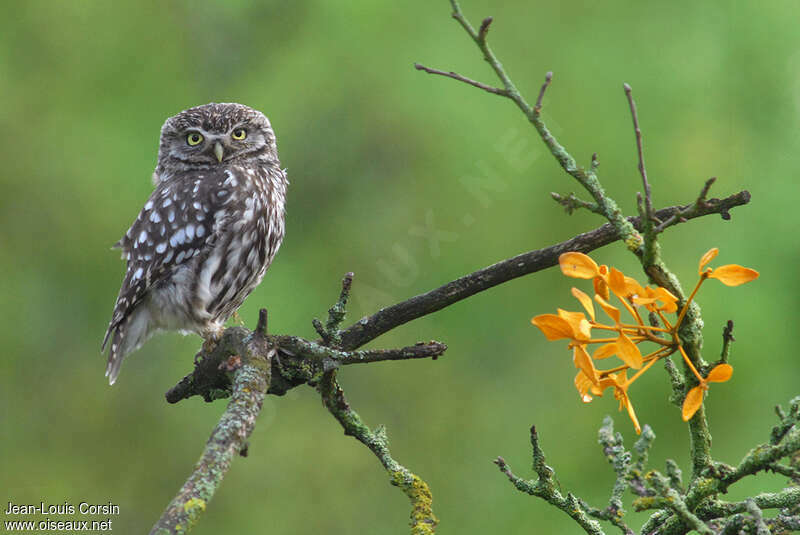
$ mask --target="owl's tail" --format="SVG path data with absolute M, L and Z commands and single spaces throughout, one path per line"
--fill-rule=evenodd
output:
M 149 338 L 152 333 L 150 326 L 150 315 L 146 307 L 139 307 L 134 309 L 132 313 L 115 325 L 110 326 L 105 338 L 101 349 L 104 350 L 109 340 L 111 341 L 105 375 L 108 379 L 110 386 L 114 384 L 120 372 L 123 360 L 127 355 L 136 350 Z

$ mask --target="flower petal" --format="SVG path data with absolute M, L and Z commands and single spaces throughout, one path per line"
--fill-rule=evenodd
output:
M 607 301 L 610 299 L 609 287 L 604 278 L 598 276 L 593 279 L 593 285 L 595 294 L 600 296 Z
M 614 379 L 608 376 L 601 379 L 597 385 L 592 385 L 589 391 L 593 394 L 598 396 L 602 396 L 604 390 L 608 388 L 615 387 L 616 383 Z
M 727 265 L 721 266 L 713 270 L 713 271 L 708 277 L 717 279 L 724 284 L 728 286 L 737 286 L 751 281 L 755 279 L 759 276 L 758 272 L 752 269 L 733 264 Z
M 628 336 L 621 331 L 617 343 L 617 354 L 623 362 L 632 368 L 637 369 L 641 368 L 643 362 L 642 359 L 642 355 L 639 349 Z
M 561 309 L 557 309 L 558 315 L 569 323 L 573 332 L 571 338 L 578 341 L 588 341 L 591 336 L 591 325 L 585 317 L 583 313 L 566 311 Z
M 595 295 L 595 301 L 597 301 L 612 320 L 614 320 L 615 324 L 618 324 L 620 319 L 620 313 L 619 309 L 610 304 L 603 298 L 599 295 Z
M 725 382 L 729 380 L 732 376 L 733 370 L 732 366 L 726 363 L 724 363 L 716 366 L 711 370 L 706 378 L 706 381 L 711 382 Z
M 682 417 L 683 421 L 687 421 L 692 418 L 701 405 L 703 400 L 704 390 L 703 385 L 698 385 L 689 390 L 685 398 L 682 409 Z
M 531 323 L 536 326 L 541 330 L 548 340 L 572 339 L 573 335 L 572 325 L 563 318 L 554 314 L 543 314 L 532 318 Z
M 698 273 L 702 274 L 704 267 L 712 260 L 716 257 L 719 251 L 718 248 L 712 248 L 703 255 L 700 260 L 699 264 Z
M 595 313 L 594 309 L 593 304 L 590 297 L 585 293 L 578 289 L 574 287 L 571 290 L 572 295 L 577 298 L 582 305 L 585 309 L 593 321 L 595 320 Z
M 616 342 L 611 342 L 603 345 L 597 348 L 593 353 L 592 358 L 596 360 L 604 359 L 614 355 L 618 350 Z
M 589 355 L 583 345 L 575 345 L 573 353 L 573 362 L 576 368 L 580 369 L 593 384 L 597 385 L 598 381 L 597 372 Z
M 612 267 L 609 274 L 608 280 L 608 284 L 612 292 L 619 297 L 623 298 L 628 296 L 627 287 L 624 274 L 620 271 Z
M 593 385 L 591 380 L 584 374 L 582 370 L 579 370 L 574 379 L 574 384 L 579 393 L 581 399 L 584 403 L 588 403 L 592 401 L 592 396 L 588 393 L 590 389 Z
M 625 276 L 624 279 L 625 279 L 626 289 L 627 295 L 638 295 L 640 296 L 644 294 L 644 290 L 640 283 L 635 279 L 631 277 Z
M 576 252 L 567 252 L 559 256 L 559 264 L 563 274 L 574 278 L 591 279 L 599 274 L 598 265 L 588 256 L 582 253 Z
M 664 304 L 657 309 L 669 313 L 673 313 L 677 311 L 677 297 L 670 292 L 666 289 L 662 287 L 657 287 L 652 293 Z

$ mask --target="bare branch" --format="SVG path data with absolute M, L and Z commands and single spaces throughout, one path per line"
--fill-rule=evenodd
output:
M 533 468 L 538 476 L 537 480 L 525 480 L 515 475 L 507 464 L 503 457 L 497 457 L 494 462 L 500 470 L 519 491 L 541 498 L 564 512 L 577 522 L 584 531 L 591 535 L 604 535 L 604 531 L 596 520 L 591 519 L 581 505 L 581 500 L 569 492 L 565 497 L 557 487 L 553 469 L 546 464 L 544 454 L 539 444 L 538 437 L 535 426 L 531 426 L 530 434 L 533 457 Z
M 579 198 L 573 193 L 566 196 L 563 196 L 555 192 L 551 192 L 551 197 L 558 203 L 564 207 L 567 213 L 571 215 L 573 213 L 577 210 L 582 208 L 601 215 L 603 215 L 599 207 L 596 203 L 585 201 Z
M 428 486 L 421 478 L 393 459 L 388 448 L 388 441 L 384 427 L 378 427 L 373 431 L 362 421 L 360 417 L 349 405 L 336 379 L 336 371 L 332 370 L 324 375 L 319 387 L 323 402 L 331 413 L 343 427 L 345 435 L 352 436 L 361 442 L 373 452 L 389 475 L 391 484 L 400 487 L 410 500 L 412 506 L 411 519 L 411 533 L 417 535 L 433 535 L 438 521 L 432 510 L 432 495 Z
M 691 210 L 701 206 L 707 202 L 706 199 L 710 188 L 716 180 L 716 177 L 712 177 L 706 181 L 698 197 L 693 204 L 681 209 L 677 210 L 655 228 L 655 233 L 661 233 L 664 229 L 677 223 L 687 221 L 682 212 Z M 730 215 L 724 211 L 719 214 L 726 220 L 730 219 Z
M 540 113 L 542 107 L 542 103 L 544 95 L 552 80 L 553 75 L 552 71 L 548 71 L 545 77 L 545 81 L 541 87 L 535 106 L 536 113 Z
M 468 84 L 494 94 L 505 96 L 507 95 L 507 91 L 503 89 L 491 86 L 466 77 L 452 71 L 447 72 L 436 69 L 430 68 L 418 63 L 414 64 L 415 69 L 423 71 L 430 74 L 445 76 Z
M 642 133 L 639 125 L 639 121 L 636 106 L 632 94 L 632 90 L 630 84 L 624 83 L 623 86 L 630 108 L 635 132 L 638 158 L 638 169 L 642 178 L 644 192 L 645 216 L 649 218 L 653 217 L 653 208 L 651 194 L 651 188 L 647 176 L 644 158 Z

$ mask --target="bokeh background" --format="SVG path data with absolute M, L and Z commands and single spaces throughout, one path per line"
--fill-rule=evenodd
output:
M 409 2 L 304 1 L 156 2 L 20 2 L 0 19 L 0 281 L 0 339 L 0 503 L 112 502 L 121 506 L 113 533 L 146 533 L 186 477 L 225 405 L 192 399 L 170 407 L 162 394 L 190 369 L 199 338 L 159 335 L 126 362 L 117 385 L 107 386 L 99 346 L 125 268 L 110 246 L 123 234 L 149 194 L 160 126 L 168 115 L 208 101 L 239 101 L 265 111 L 277 132 L 280 157 L 291 178 L 286 241 L 264 282 L 239 311 L 251 327 L 261 306 L 270 308 L 270 331 L 312 336 L 311 318 L 325 314 L 346 271 L 356 272 L 350 321 L 506 257 L 565 239 L 602 223 L 593 213 L 565 214 L 548 193 L 576 191 L 512 103 L 464 85 L 413 70 L 414 61 L 495 83 L 491 73 L 442 0 Z M 475 24 L 492 14 L 491 43 L 521 90 L 533 101 L 547 69 L 556 72 L 544 113 L 553 131 L 583 164 L 597 150 L 604 185 L 630 214 L 639 184 L 633 133 L 621 82 L 631 83 L 638 102 L 655 202 L 659 207 L 692 201 L 707 177 L 718 176 L 712 196 L 750 189 L 753 204 L 734 210 L 731 222 L 712 216 L 672 229 L 663 238 L 665 258 L 687 287 L 694 284 L 699 255 L 717 245 L 720 263 L 740 263 L 761 270 L 758 282 L 732 290 L 709 282 L 698 299 L 705 313 L 707 358 L 717 355 L 725 320 L 736 321 L 732 382 L 714 386 L 707 404 L 717 459 L 732 463 L 769 436 L 774 406 L 800 393 L 796 350 L 800 109 L 800 40 L 791 2 L 544 2 L 464 0 L 462 7 Z M 597 505 L 605 504 L 613 475 L 595 442 L 602 416 L 610 413 L 630 444 L 633 429 L 612 398 L 581 405 L 572 386 L 574 368 L 561 343 L 549 343 L 529 322 L 530 316 L 575 304 L 568 292 L 572 282 L 553 269 L 508 283 L 376 339 L 372 347 L 392 347 L 435 338 L 450 346 L 439 361 L 397 362 L 346 368 L 340 376 L 351 402 L 370 425 L 386 424 L 394 456 L 431 484 L 441 533 L 558 533 L 578 531 L 565 515 L 513 489 L 490 461 L 502 454 L 518 474 L 530 477 L 528 427 L 534 422 L 561 485 Z M 250 457 L 237 460 L 195 533 L 405 533 L 409 505 L 364 446 L 344 434 L 310 387 L 268 399 L 251 440 Z M 654 467 L 673 457 L 687 469 L 688 436 L 677 408 L 667 402 L 668 380 L 658 366 L 631 391 L 640 419 L 655 428 Z M 636 273 L 636 260 L 617 243 L 594 253 L 596 260 Z M 731 494 L 780 488 L 781 478 L 766 476 Z

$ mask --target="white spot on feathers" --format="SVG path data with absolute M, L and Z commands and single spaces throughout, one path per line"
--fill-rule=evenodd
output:
M 180 244 L 183 244 L 185 240 L 185 229 L 181 228 L 170 237 L 169 242 L 172 247 L 175 247 Z

